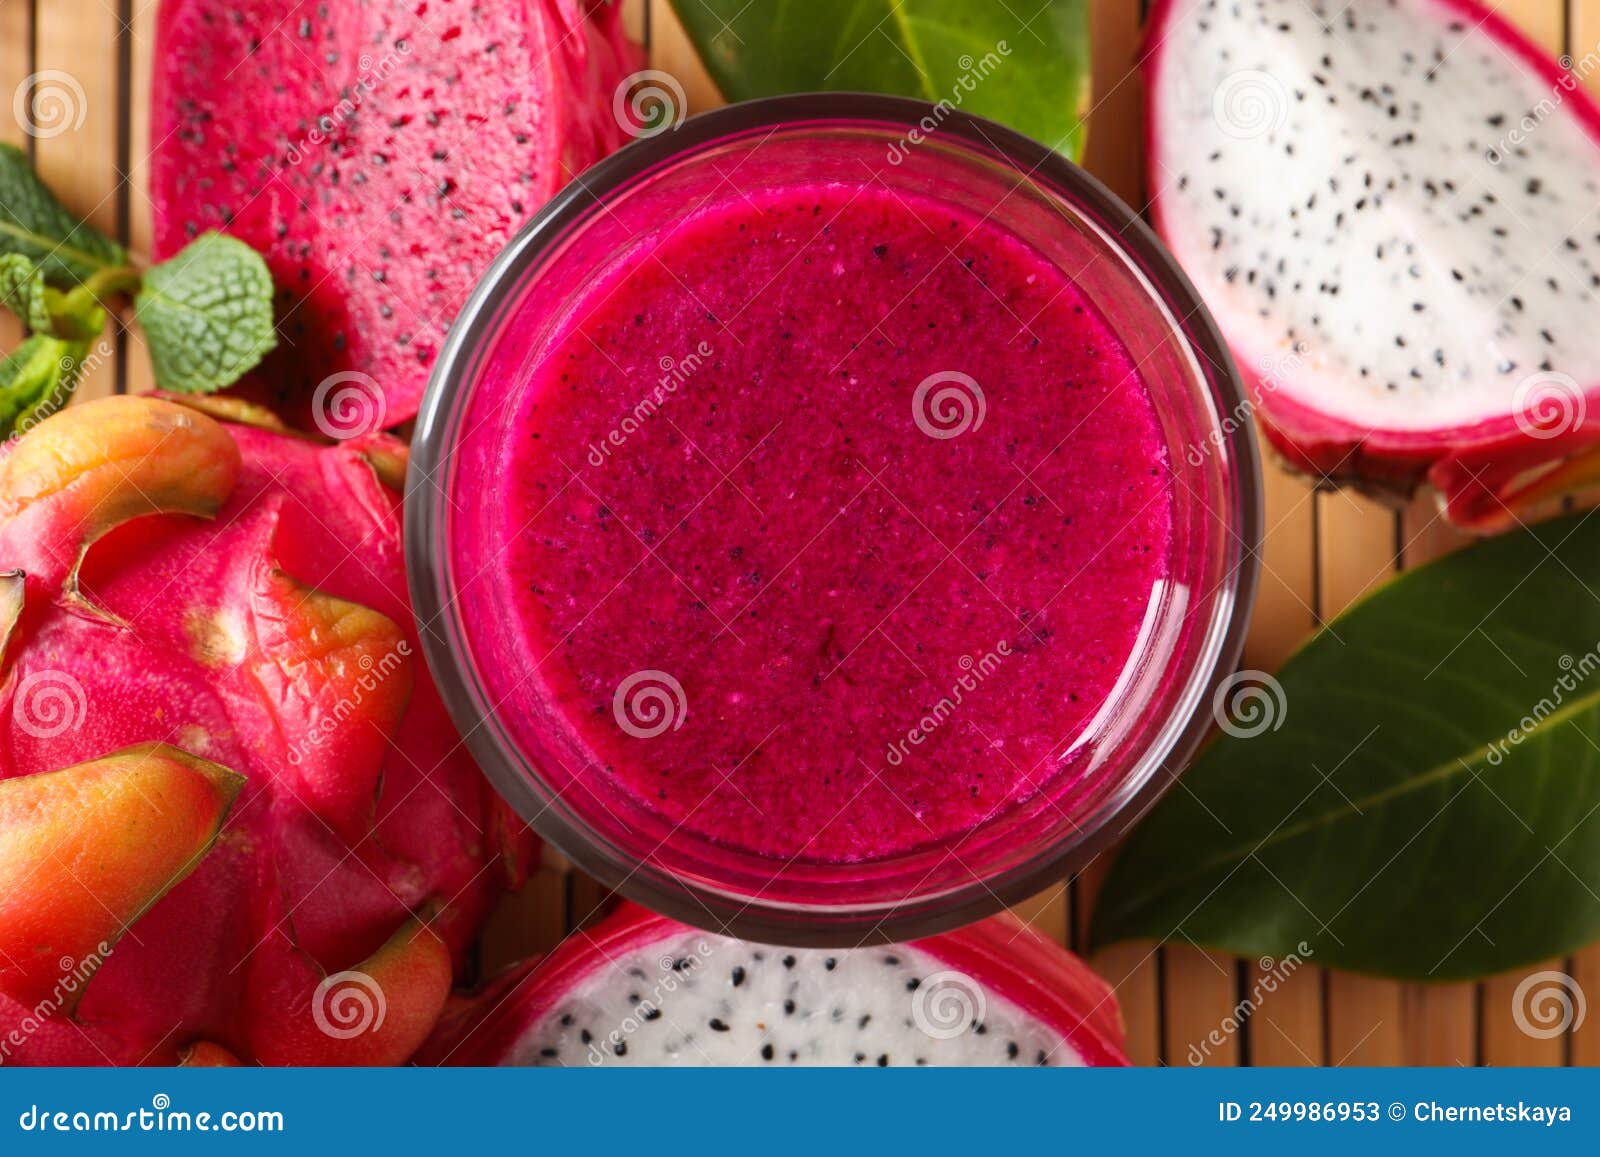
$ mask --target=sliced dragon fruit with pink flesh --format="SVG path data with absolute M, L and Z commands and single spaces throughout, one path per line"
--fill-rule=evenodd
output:
M 909 944 L 841 950 L 781 948 L 717 936 L 627 905 L 597 928 L 572 935 L 551 955 L 516 968 L 446 1015 L 416 1059 L 419 1064 L 573 1066 L 656 1065 L 1054 1065 L 1126 1065 L 1121 1022 L 1112 991 L 1083 962 L 1007 916 Z
M 1494 14 L 1470 0 L 1157 0 L 1146 49 L 1150 182 L 1155 222 L 1222 326 L 1252 387 L 1266 433 L 1291 463 L 1332 481 L 1354 480 L 1402 494 L 1426 480 L 1438 489 L 1454 522 L 1486 529 L 1509 523 L 1515 510 L 1591 474 L 1571 460 L 1600 441 L 1600 219 L 1600 111 L 1571 75 Z
M 578 173 L 628 139 L 613 109 L 617 87 L 639 64 L 612 0 L 163 0 L 152 87 L 150 184 L 156 256 L 169 256 L 206 229 L 226 230 L 264 252 L 278 288 L 279 346 L 242 390 L 335 437 L 358 436 L 414 417 L 443 336 L 485 267 L 523 223 Z

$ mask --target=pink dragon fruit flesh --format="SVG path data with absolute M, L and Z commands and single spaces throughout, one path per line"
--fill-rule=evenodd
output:
M 157 256 L 168 256 L 209 228 L 227 231 L 264 252 L 278 288 L 279 347 L 245 387 L 254 398 L 280 407 L 297 424 L 338 437 L 370 432 L 414 417 L 441 341 L 479 275 L 519 226 L 575 175 L 626 140 L 613 105 L 617 87 L 638 61 L 621 31 L 617 6 L 602 0 L 163 0 L 152 87 L 150 186 Z
M 1595 468 L 1593 450 L 1600 436 L 1600 219 L 1600 112 L 1574 77 L 1490 11 L 1469 0 L 1159 0 L 1151 17 L 1147 52 L 1149 180 L 1157 226 L 1206 299 L 1242 365 L 1268 437 L 1291 463 L 1324 478 L 1403 494 L 1422 481 L 1435 486 L 1455 523 L 1487 530 L 1506 525 L 1521 508 L 1582 483 Z

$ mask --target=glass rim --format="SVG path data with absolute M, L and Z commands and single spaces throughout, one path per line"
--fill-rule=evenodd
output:
M 599 883 L 676 920 L 743 938 L 797 946 L 842 947 L 916 939 L 972 922 L 1035 894 L 1082 868 L 1116 841 L 1170 788 L 1211 727 L 1210 703 L 1232 674 L 1241 654 L 1258 585 L 1264 518 L 1260 456 L 1252 421 L 1224 421 L 1219 429 L 1232 483 L 1223 503 L 1232 514 L 1211 621 L 1196 626 L 1194 665 L 1158 738 L 1123 774 L 1132 791 L 1110 797 L 1086 818 L 1075 836 L 1058 839 L 1010 870 L 933 896 L 909 896 L 893 904 L 838 907 L 790 904 L 729 896 L 678 876 L 650 872 L 648 862 L 619 855 L 584 824 L 568 822 L 530 777 L 531 765 L 506 732 L 464 648 L 467 634 L 452 584 L 445 524 L 450 499 L 445 479 L 474 387 L 477 358 L 488 350 L 520 294 L 524 275 L 565 240 L 608 200 L 656 171 L 719 145 L 766 130 L 874 127 L 954 141 L 1007 168 L 1093 219 L 1148 282 L 1164 312 L 1178 321 L 1177 336 L 1204 365 L 1201 373 L 1222 419 L 1244 411 L 1247 395 L 1227 345 L 1199 294 L 1151 228 L 1103 183 L 1059 153 L 998 123 L 921 100 L 877 94 L 817 93 L 772 97 L 724 106 L 632 143 L 583 172 L 521 227 L 479 280 L 440 348 L 415 425 L 403 513 L 408 584 L 425 660 L 463 741 L 495 791 L 548 842 Z

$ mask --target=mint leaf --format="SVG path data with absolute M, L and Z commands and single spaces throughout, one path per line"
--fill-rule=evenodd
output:
M 12 145 L 0 144 L 0 253 L 18 254 L 37 262 L 47 283 L 67 288 L 85 281 L 98 272 L 126 265 L 127 253 L 121 246 L 91 226 L 78 220 L 35 175 L 24 152 Z
M 273 320 L 273 283 L 264 261 L 256 251 L 237 239 L 215 232 L 203 234 L 171 259 L 148 270 L 135 300 L 135 315 L 145 332 L 158 386 L 163 389 L 189 393 L 209 393 L 233 384 L 277 344 Z
M 0 436 L 7 437 L 26 430 L 65 404 L 76 385 L 86 347 L 83 343 L 64 340 L 45 334 L 35 334 L 24 341 L 17 349 L 0 361 Z
M 24 321 L 30 331 L 49 332 L 52 326 L 44 279 L 37 263 L 28 257 L 14 253 L 0 254 L 0 304 Z

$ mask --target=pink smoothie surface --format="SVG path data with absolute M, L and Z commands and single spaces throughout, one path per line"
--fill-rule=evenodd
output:
M 871 185 L 832 184 L 733 194 L 705 206 L 598 275 L 524 380 L 504 382 L 514 418 L 502 443 L 500 541 L 486 544 L 511 653 L 522 657 L 503 715 L 551 735 L 569 774 L 618 816 L 639 807 L 716 844 L 785 861 L 860 862 L 954 843 L 1006 809 L 1068 790 L 1092 770 L 1097 721 L 1140 647 L 1141 626 L 1171 566 L 1174 483 L 1152 398 L 1123 344 L 1065 274 L 1022 240 L 966 211 Z

